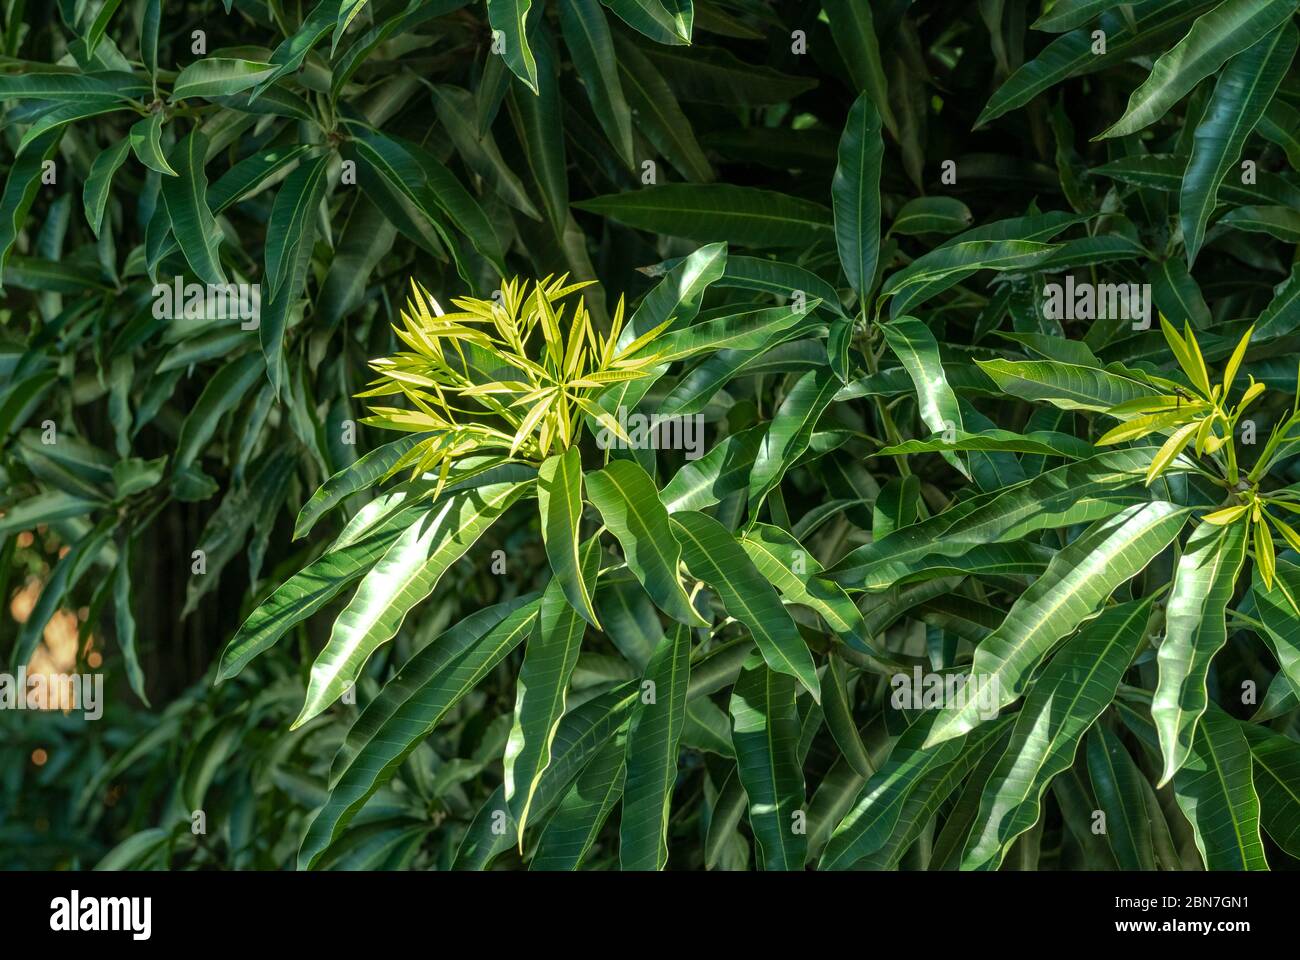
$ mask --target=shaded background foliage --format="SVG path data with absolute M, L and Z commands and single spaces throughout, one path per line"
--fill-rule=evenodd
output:
M 1055 326 L 1040 312 L 1042 276 L 1068 268 L 1153 284 L 1159 309 L 1197 326 L 1208 358 L 1221 361 L 1284 281 L 1296 287 L 1300 80 L 1290 69 L 1247 151 L 1259 164 L 1259 186 L 1222 197 L 1247 210 L 1291 210 L 1213 225 L 1189 274 L 1177 218 L 1182 167 L 1159 159 L 1186 156 L 1215 79 L 1207 78 L 1143 133 L 1092 142 L 1120 114 L 1151 59 L 1180 38 L 1209 3 L 1061 4 L 1113 19 L 1111 51 L 1034 88 L 1022 69 L 1055 35 L 1028 27 L 1041 11 L 1026 1 L 906 3 L 721 1 L 533 3 L 526 23 L 538 91 L 509 26 L 515 3 L 459 0 L 306 4 L 127 2 L 6 3 L 0 85 L 4 92 L 0 423 L 4 596 L 34 577 L 56 587 L 23 623 L 5 616 L 0 647 L 27 663 L 56 607 L 86 610 L 72 662 L 101 655 L 110 693 L 102 722 L 49 714 L 0 714 L 0 842 L 9 868 L 111 865 L 289 867 L 312 809 L 324 801 L 327 767 L 356 710 L 346 705 L 287 735 L 330 618 L 314 616 L 233 681 L 213 685 L 215 657 L 259 599 L 321 551 L 340 520 L 292 540 L 297 512 L 321 482 L 385 439 L 365 425 L 345 444 L 345 423 L 359 421 L 368 360 L 398 347 L 389 326 L 412 275 L 438 296 L 490 295 L 504 276 L 564 273 L 601 282 L 583 295 L 602 324 L 620 293 L 635 301 L 675 259 L 722 240 L 735 256 L 776 257 L 812 272 L 856 309 L 837 251 L 830 199 L 841 133 L 860 92 L 875 100 L 884 121 L 882 272 L 908 263 L 969 226 L 1050 209 L 1088 215 L 1056 262 L 1001 284 L 960 286 L 927 304 L 923 318 L 942 344 L 955 388 L 999 427 L 1074 430 L 1074 415 L 998 401 L 968 361 L 1004 354 L 995 329 L 1083 339 L 1104 362 L 1168 363 L 1160 335 L 1076 322 Z M 323 866 L 449 866 L 467 823 L 496 784 L 514 698 L 510 660 L 412 758 Z M 468 612 L 542 586 L 547 563 L 531 513 L 518 509 L 492 531 L 366 667 L 358 697 L 364 703 L 407 654 Z M 860 502 L 835 525 L 831 554 L 873 523 L 870 505 L 893 468 L 850 447 L 787 482 L 782 509 L 797 518 L 832 497 Z M 154 282 L 180 277 L 261 284 L 262 326 L 154 317 Z M 792 348 L 703 408 L 719 434 L 771 418 L 783 379 L 826 364 L 826 353 Z M 699 750 L 684 757 L 671 866 L 703 867 L 708 815 L 720 786 L 715 756 Z M 1250 372 L 1284 393 L 1296 388 L 1294 305 L 1275 312 L 1271 341 L 1251 351 Z M 1277 667 L 1238 639 L 1216 682 L 1224 689 L 1271 678 Z M 919 495 L 937 511 L 962 482 L 937 456 L 919 465 Z M 611 647 L 583 660 L 573 686 L 595 690 L 626 672 Z M 891 369 L 895 415 L 909 435 L 924 436 L 902 368 Z M 709 308 L 772 302 L 759 288 L 718 284 Z M 1044 827 L 1055 864 L 1076 863 L 1057 814 Z M 834 743 L 814 740 L 806 765 L 820 777 L 836 762 Z M 710 864 L 747 865 L 746 844 L 727 842 Z M 193 837 L 187 812 L 201 807 L 213 829 Z M 1015 109 L 991 109 L 1010 88 L 1025 92 Z M 505 550 L 509 575 L 490 572 L 491 551 Z M 205 551 L 207 573 L 192 575 L 192 550 Z M 40 442 L 45 420 L 56 424 L 58 444 Z M 494 26 L 504 31 L 505 56 L 492 53 Z M 54 182 L 41 182 L 41 159 L 53 159 Z

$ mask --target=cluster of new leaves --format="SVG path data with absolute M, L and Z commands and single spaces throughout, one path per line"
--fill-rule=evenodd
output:
M 208 628 L 224 644 L 215 679 L 173 698 L 162 725 L 123 724 L 78 808 L 142 769 L 136 817 L 112 821 L 111 866 L 201 862 L 223 848 L 233 863 L 347 867 L 718 869 L 1268 868 L 1300 860 L 1300 567 L 1287 514 L 1297 508 L 1300 180 L 1296 0 L 1164 0 L 909 4 L 892 0 L 324 1 L 296 22 L 235 1 L 229 47 L 189 55 L 198 21 L 144 0 L 135 31 L 111 3 L 57 5 L 58 23 L 7 31 L 0 97 L 12 102 L 0 243 L 11 302 L 0 418 L 7 486 L 0 535 L 48 524 L 71 546 L 16 641 L 22 661 L 61 598 L 89 594 L 91 623 L 111 604 L 124 672 L 139 694 L 164 692 L 135 651 L 141 536 L 221 493 L 190 543 L 207 558 L 188 590 L 192 625 L 231 560 L 242 623 Z M 156 311 L 155 280 L 261 284 L 257 329 L 203 310 Z M 345 441 L 358 395 L 389 397 L 368 424 L 404 430 Z M 198 854 L 183 815 L 198 797 L 224 841 Z M 80 189 L 86 224 L 40 178 L 53 158 Z M 628 426 L 654 416 L 680 427 L 675 442 Z

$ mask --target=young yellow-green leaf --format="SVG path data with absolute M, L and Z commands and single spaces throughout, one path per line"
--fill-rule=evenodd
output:
M 538 504 L 544 543 L 552 570 L 571 605 L 594 627 L 601 629 L 581 571 L 579 555 L 579 527 L 582 511 L 582 490 L 583 478 L 580 452 L 577 447 L 571 447 L 563 453 L 550 456 L 538 470 Z
M 690 628 L 677 623 L 662 639 L 647 665 L 641 686 L 641 697 L 633 712 L 627 736 L 626 768 L 627 772 L 620 829 L 619 864 L 622 870 L 663 870 L 668 860 L 667 830 L 673 790 L 677 777 L 678 750 L 686 715 L 686 694 L 690 673 Z
M 1225 368 L 1223 379 L 1223 399 L 1226 400 L 1235 377 L 1251 339 L 1255 328 L 1252 324 L 1243 335 L 1233 352 Z
M 1241 504 L 1224 508 L 1205 515 L 1201 518 L 1203 522 L 1218 526 L 1227 525 L 1240 517 L 1250 509 L 1250 504 Z
M 1202 524 L 1196 528 L 1178 562 L 1166 610 L 1166 631 L 1158 653 L 1159 677 L 1151 708 L 1159 738 L 1164 763 L 1160 784 L 1168 782 L 1185 762 L 1191 750 L 1196 726 L 1208 703 L 1206 681 L 1212 659 L 1227 641 L 1225 612 L 1245 557 L 1246 525 L 1215 526 Z
M 681 511 L 671 516 L 672 528 L 681 544 L 685 563 L 690 572 L 713 588 L 727 613 L 746 627 L 772 670 L 798 679 L 812 694 L 815 700 L 820 701 L 820 687 L 810 652 L 797 627 L 782 604 L 774 588 L 768 583 L 730 532 L 716 520 L 699 512 Z
M 1254 558 L 1266 588 L 1271 590 L 1276 569 L 1276 560 L 1273 542 L 1267 523 L 1260 519 L 1253 524 L 1253 546 Z
M 1022 694 L 1031 674 L 1055 643 L 1101 612 L 1102 606 L 1116 588 L 1137 574 L 1175 538 L 1186 520 L 1187 509 L 1165 501 L 1155 501 L 1132 507 L 1104 521 L 1096 523 L 1053 557 L 1045 572 L 1015 601 L 1002 624 L 977 646 L 970 672 L 992 688 L 997 707 L 1006 706 Z M 944 709 L 927 742 L 931 746 L 969 731 L 987 718 L 987 706 L 970 697 L 964 704 Z
M 1201 425 L 1197 422 L 1192 422 L 1181 427 L 1172 434 L 1155 454 L 1146 473 L 1145 483 L 1149 486 L 1173 460 L 1177 457 L 1192 439 L 1194 434 Z
M 1154 414 L 1138 416 L 1114 427 L 1101 436 L 1096 442 L 1096 446 L 1105 446 L 1123 442 L 1135 441 L 1156 432 L 1161 432 L 1170 427 L 1177 426 L 1196 415 L 1195 410 L 1191 405 L 1185 405 L 1181 408 Z M 1107 412 L 1114 416 L 1113 409 Z M 1207 422 L 1211 419 L 1205 418 Z
M 1193 385 L 1204 397 L 1209 398 L 1212 392 L 1207 369 L 1202 355 L 1191 331 L 1190 325 L 1185 326 L 1186 337 L 1178 333 L 1176 327 L 1162 315 L 1160 319 L 1161 329 L 1167 342 L 1179 365 Z

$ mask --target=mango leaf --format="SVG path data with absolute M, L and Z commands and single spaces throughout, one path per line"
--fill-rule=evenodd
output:
M 882 326 L 881 329 L 890 348 L 903 364 L 916 389 L 921 419 L 934 433 L 949 436 L 963 429 L 962 413 L 955 394 L 947 382 L 939 356 L 938 344 L 928 327 L 915 317 L 901 316 Z M 970 476 L 966 465 L 951 451 L 941 451 L 946 461 L 965 476 Z
M 586 476 L 588 495 L 610 531 L 618 539 L 629 567 L 658 607 L 674 619 L 691 626 L 704 626 L 705 622 L 694 609 L 681 583 L 678 572 L 682 550 L 669 523 L 668 513 L 658 499 L 653 481 L 638 464 L 630 460 L 614 460 L 603 469 Z
M 1219 0 L 1148 0 L 1132 6 L 1131 10 L 1113 9 L 1105 11 L 1093 28 L 1079 28 L 1063 34 L 1018 68 L 993 95 L 976 120 L 976 128 L 1027 103 L 1039 94 L 1070 77 L 1100 70 L 1113 63 L 1125 61 L 1142 52 L 1165 50 L 1168 43 L 1184 33 L 1188 21 L 1216 4 Z M 1098 28 L 1105 37 L 1104 53 L 1098 50 L 1094 33 Z
M 623 870 L 663 870 L 669 857 L 667 834 L 672 795 L 677 776 L 678 748 L 686 715 L 686 695 L 690 671 L 690 629 L 678 623 L 661 641 L 645 670 L 641 697 L 632 714 L 627 739 L 626 767 L 627 773 L 620 829 L 619 864 Z
M 570 679 L 577 661 L 586 624 L 564 597 L 564 592 L 558 580 L 551 580 L 542 596 L 537 631 L 529 640 L 518 677 L 514 717 L 504 755 L 504 795 L 517 828 L 521 845 L 533 798 L 542 775 L 551 760 L 551 744 L 565 710 Z M 594 586 L 600 563 L 600 546 L 593 540 L 584 552 L 581 575 Z
M 939 714 L 932 712 L 923 715 L 908 727 L 893 746 L 886 761 L 865 784 L 848 814 L 840 821 L 826 845 L 818 869 L 829 870 L 848 869 L 862 859 L 875 853 L 888 843 L 901 823 L 908 799 L 914 791 L 925 787 L 928 796 L 936 784 L 934 777 L 960 758 L 967 747 L 986 748 L 1000 736 L 1006 720 L 991 724 L 967 737 L 949 741 L 936 749 L 927 749 L 922 746 Z
M 597 0 L 577 0 L 560 5 L 560 21 L 567 48 L 581 77 L 593 110 L 602 129 L 624 163 L 629 169 L 634 167 L 631 114 L 619 77 L 619 68 L 608 23 Z
M 972 222 L 972 214 L 968 207 L 955 197 L 918 197 L 907 202 L 898 212 L 889 228 L 889 234 L 906 236 L 936 233 L 952 234 L 969 228 Z
M 1218 186 L 1230 169 L 1236 166 L 1246 139 L 1260 119 L 1294 59 L 1300 35 L 1292 24 L 1284 23 L 1281 27 L 1265 35 L 1232 59 L 1219 77 L 1208 105 L 1194 133 L 1192 150 L 1180 191 L 1180 219 L 1189 266 L 1194 262 L 1202 244 L 1206 226 L 1217 200 Z M 1271 14 L 1284 7 L 1283 19 L 1289 17 L 1297 6 L 1291 2 L 1254 3 Z M 1239 7 L 1241 2 L 1225 3 L 1224 7 Z
M 368 488 L 384 478 L 400 459 L 425 439 L 428 435 L 415 433 L 386 443 L 364 455 L 326 480 L 300 510 L 295 523 L 294 539 L 299 539 L 309 533 L 319 519 L 354 493 Z
M 1272 32 L 1296 12 L 1295 0 L 1227 0 L 1196 20 L 1185 37 L 1155 61 L 1149 76 L 1131 95 L 1124 115 L 1098 137 L 1102 138 L 1126 136 L 1135 133 L 1159 119 L 1201 81 L 1215 72 L 1228 60 Z
M 407 527 L 367 575 L 344 611 L 337 617 L 330 639 L 312 666 L 305 703 L 293 727 L 298 727 L 323 711 L 351 685 L 374 650 L 395 635 L 410 609 L 430 594 L 443 574 L 526 489 L 528 484 L 507 482 L 451 494 Z
M 277 69 L 273 64 L 234 58 L 204 57 L 189 64 L 181 70 L 173 83 L 172 98 L 176 100 L 192 97 L 212 98 L 231 95 L 253 87 Z
M 545 548 L 553 572 L 569 602 L 587 622 L 600 629 L 581 570 L 579 554 L 579 526 L 581 518 L 583 478 L 580 453 L 577 447 L 571 447 L 563 453 L 550 456 L 539 469 L 537 486 L 540 518 Z
M 396 512 L 364 535 L 351 542 L 329 550 L 282 584 L 250 614 L 223 650 L 217 676 L 218 682 L 235 677 L 250 660 L 269 649 L 291 628 L 321 608 L 377 563 L 403 532 L 428 511 L 418 504 Z
M 1212 659 L 1227 642 L 1225 611 L 1245 559 L 1247 524 L 1237 523 L 1222 527 L 1204 523 L 1196 528 L 1179 558 L 1167 606 L 1165 636 L 1158 651 L 1159 679 L 1150 710 L 1160 738 L 1163 764 L 1160 786 L 1169 781 L 1191 754 L 1196 727 L 1208 704 L 1207 677 Z
M 780 527 L 756 522 L 743 535 L 741 545 L 760 573 L 775 587 L 788 602 L 806 606 L 818 613 L 835 633 L 864 653 L 876 653 L 868 645 L 869 639 L 862 614 L 841 587 L 818 576 L 823 568 L 815 556 L 792 535 Z
M 729 314 L 671 331 L 657 338 L 646 349 L 654 356 L 665 362 L 724 349 L 739 350 L 757 349 L 763 347 L 771 337 L 810 322 L 818 301 L 808 301 L 804 303 Z
M 853 717 L 853 704 L 846 664 L 837 656 L 831 655 L 821 676 L 823 699 L 822 703 L 828 729 L 840 752 L 842 760 L 864 781 L 874 773 L 875 769 Z
M 1188 510 L 1163 500 L 1132 507 L 1096 524 L 1055 555 L 1044 574 L 1013 604 L 1002 625 L 978 645 L 970 672 L 984 683 L 992 685 L 997 706 L 1002 707 L 1020 697 L 1033 670 L 1056 642 L 1099 613 L 1103 603 L 1117 587 L 1138 573 L 1175 538 L 1185 522 Z M 967 698 L 965 704 L 944 710 L 926 742 L 931 746 L 969 731 L 982 721 L 980 702 Z
M 670 524 L 681 545 L 688 570 L 715 590 L 725 610 L 746 627 L 772 671 L 797 678 L 812 694 L 815 701 L 820 701 L 820 689 L 811 655 L 796 626 L 771 585 L 766 581 L 730 532 L 715 519 L 694 511 L 681 511 L 670 516 Z
M 827 367 L 803 375 L 785 397 L 772 420 L 756 454 L 749 478 L 749 508 L 751 516 L 756 516 L 765 496 L 780 485 L 782 478 L 807 449 L 817 422 L 841 386 L 838 377 Z
M 826 577 L 851 589 L 882 590 L 940 558 L 958 558 L 978 545 L 1016 541 L 1032 531 L 1099 520 L 1156 497 L 1171 495 L 1158 489 L 1159 480 L 1147 491 L 1141 481 L 1155 448 L 1148 447 L 1137 450 L 1119 450 L 1060 467 L 1004 489 L 970 498 L 929 519 L 901 529 L 852 551 L 828 570 Z
M 1289 738 L 1253 724 L 1238 724 L 1249 745 L 1252 761 L 1253 782 L 1259 797 L 1262 824 L 1269 837 L 1290 856 L 1295 857 L 1300 847 L 1300 744 Z
M 1300 697 L 1300 624 L 1281 590 L 1266 588 L 1257 568 L 1253 578 L 1251 596 L 1254 600 L 1265 638 L 1269 641 L 1284 677 L 1296 694 Z M 1278 559 L 1273 579 L 1295 597 L 1300 597 L 1300 567 L 1284 559 Z
M 820 204 L 768 190 L 727 184 L 682 184 L 658 185 L 624 193 L 606 195 L 573 203 L 575 208 L 604 216 L 633 228 L 683 237 L 701 242 L 725 241 L 751 247 L 805 247 L 832 239 L 832 213 Z
M 1193 827 L 1196 844 L 1207 870 L 1268 870 L 1260 829 L 1260 802 L 1253 783 L 1251 751 L 1240 725 L 1216 706 L 1206 712 L 1197 726 L 1190 753 L 1174 777 L 1173 786 L 1178 805 Z
M 226 280 L 219 261 L 218 250 L 220 234 L 206 199 L 207 181 L 204 166 L 208 148 L 208 138 L 197 127 L 171 151 L 170 164 L 177 172 L 178 176 L 165 178 L 162 183 L 162 193 L 173 232 L 190 267 L 203 283 L 226 284 Z
M 630 109 L 638 120 L 638 129 L 650 143 L 686 180 L 701 183 L 712 181 L 715 177 L 713 169 L 696 136 L 693 125 L 682 109 L 672 88 L 650 58 L 628 38 L 616 33 L 614 37 L 620 80 Z
M 749 474 L 755 456 L 766 434 L 765 425 L 757 425 L 729 436 L 715 445 L 706 455 L 699 459 L 686 461 L 660 493 L 660 498 L 669 513 L 687 510 L 701 510 L 717 503 L 730 494 L 747 487 Z
M 832 195 L 836 238 L 840 261 L 849 282 L 861 301 L 865 301 L 874 283 L 880 248 L 880 173 L 884 146 L 881 137 L 881 117 L 871 100 L 865 92 L 858 98 L 850 112 L 839 146 L 839 160 L 832 185 Z M 870 12 L 867 8 L 864 19 L 870 24 Z
M 328 801 L 315 815 L 298 852 L 298 869 L 311 868 L 378 788 L 391 779 L 406 758 L 436 726 L 440 719 L 536 628 L 541 599 L 535 598 L 511 609 L 512 604 L 500 604 L 474 613 L 423 648 L 405 664 L 395 680 L 386 685 L 380 696 L 369 704 L 354 725 L 336 763 Z
M 1172 392 L 1162 384 L 1129 370 L 1102 368 L 1050 360 L 1033 360 L 1017 361 L 996 359 L 976 362 L 981 370 L 991 378 L 1002 392 L 1031 401 L 1046 401 L 1061 409 L 1077 409 L 1103 411 L 1122 403 Z
M 538 820 L 563 798 L 574 778 L 625 724 L 639 693 L 636 682 L 628 682 L 588 701 L 564 714 L 552 741 L 551 762 L 543 773 L 534 797 Z M 500 830 L 500 812 L 505 809 L 503 788 L 499 787 L 480 808 L 457 852 L 452 869 L 462 870 L 487 869 L 495 857 L 511 847 L 516 841 L 515 830 Z
M 771 669 L 757 652 L 747 660 L 732 689 L 729 706 L 738 773 L 748 799 L 749 820 L 761 853 L 762 870 L 802 870 L 806 856 L 806 834 L 795 821 L 805 805 L 804 776 L 798 753 L 800 731 L 793 678 Z
M 1053 778 L 1071 766 L 1084 734 L 1114 697 L 1120 681 L 1142 643 L 1151 610 L 1150 599 L 1112 606 L 1067 641 L 1039 676 L 1017 715 L 1008 746 L 986 784 L 962 859 L 962 869 L 993 869 L 1000 866 L 1015 839 L 1034 826 L 1042 816 L 1042 798 Z M 967 697 L 984 695 L 979 688 Z
M 0 200 L 0 277 L 2 277 L 5 263 L 39 189 L 44 165 L 55 154 L 61 135 L 59 131 L 52 131 L 39 140 L 33 149 L 16 158 L 10 168 Z
M 623 796 L 626 774 L 626 739 L 617 736 L 608 740 L 598 749 L 561 800 L 542 832 L 537 849 L 529 863 L 530 871 L 577 870 L 595 842 L 608 817 Z
M 937 436 L 924 440 L 911 440 L 879 449 L 876 456 L 952 451 L 998 451 L 1039 454 L 1046 456 L 1061 456 L 1078 460 L 1095 456 L 1098 451 L 1093 445 L 1068 434 L 1051 431 L 1033 431 L 1025 435 L 995 428 L 976 432 L 956 431 L 951 437 Z
M 113 146 L 107 147 L 96 156 L 86 180 L 83 192 L 83 203 L 87 220 L 94 234 L 98 237 L 105 212 L 113 176 L 123 163 L 130 148 L 130 139 L 123 139 Z
M 859 93 L 869 96 L 871 103 L 895 139 L 899 138 L 899 125 L 893 113 L 888 94 L 888 87 L 870 5 L 846 0 L 824 0 L 822 6 L 830 25 L 832 36 L 854 86 Z M 865 283 L 870 284 L 871 279 L 869 275 Z
M 691 31 L 682 18 L 673 14 L 661 0 L 602 0 L 605 6 L 631 27 L 655 42 L 669 44 L 689 44 L 691 37 Z
M 173 462 L 175 470 L 181 470 L 195 462 L 213 435 L 222 416 L 242 400 L 261 375 L 264 368 L 263 358 L 256 352 L 244 354 L 230 361 L 209 380 L 181 427 Z

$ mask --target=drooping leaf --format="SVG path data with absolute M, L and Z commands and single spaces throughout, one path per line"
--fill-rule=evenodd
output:
M 1160 785 L 1168 782 L 1191 754 L 1197 723 L 1208 705 L 1207 677 L 1212 660 L 1228 640 L 1224 612 L 1232 596 L 1246 552 L 1246 525 L 1238 523 L 1222 527 L 1206 524 L 1197 527 L 1180 556 L 1167 604 L 1165 636 L 1158 651 L 1159 680 L 1152 704 L 1152 717 L 1159 734 L 1163 760 Z
M 796 686 L 793 677 L 775 671 L 756 653 L 747 660 L 732 690 L 729 708 L 739 777 L 748 799 L 749 820 L 761 852 L 763 870 L 802 870 L 805 859 L 806 835 L 797 822 L 805 803 L 805 782 L 798 752 L 800 730 L 795 699 Z
M 623 870 L 663 870 L 669 858 L 668 822 L 673 790 L 677 778 L 678 748 L 685 720 L 687 686 L 689 681 L 690 629 L 678 623 L 662 640 L 652 656 L 644 675 L 641 698 L 633 713 L 628 730 L 626 764 L 627 774 L 620 830 L 619 863 Z

